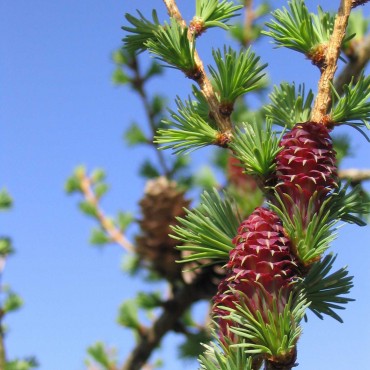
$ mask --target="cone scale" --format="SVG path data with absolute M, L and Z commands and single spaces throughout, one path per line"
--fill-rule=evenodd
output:
M 246 307 L 256 319 L 259 314 L 268 325 L 272 312 L 279 316 L 286 306 L 292 292 L 293 282 L 302 276 L 301 263 L 278 215 L 272 211 L 259 206 L 240 226 L 233 241 L 235 247 L 230 251 L 229 260 L 227 264 L 228 275 L 219 285 L 217 294 L 214 298 L 214 313 L 220 327 L 220 339 L 225 343 L 237 343 L 241 340 L 230 329 L 239 325 L 231 320 L 229 316 L 231 311 L 238 310 L 240 306 Z M 299 214 L 304 229 L 311 222 L 312 216 L 318 212 L 323 203 L 338 186 L 338 179 L 335 153 L 328 128 L 313 122 L 298 123 L 283 136 L 279 145 L 282 149 L 276 157 L 275 189 L 291 221 Z M 277 358 L 265 358 L 266 366 L 270 363 L 283 365 L 288 361 L 290 368 L 294 365 L 296 350 Z M 271 201 L 280 208 L 279 202 Z
M 292 219 L 294 213 L 294 209 L 298 208 L 303 221 L 303 225 L 307 225 L 311 216 L 319 210 L 322 203 L 326 198 L 338 185 L 338 179 L 335 153 L 328 128 L 323 125 L 312 122 L 306 122 L 295 125 L 292 130 L 285 134 L 280 143 L 282 149 L 276 158 L 276 176 L 277 184 L 276 189 L 281 198 L 284 202 L 290 216 Z M 311 202 L 311 209 L 309 205 L 311 198 L 315 198 Z
M 275 213 L 263 207 L 259 207 L 240 225 L 237 236 L 233 240 L 235 247 L 230 253 L 230 259 L 227 265 L 228 276 L 220 283 L 217 294 L 214 298 L 214 312 L 218 319 L 221 331 L 221 337 L 226 336 L 232 340 L 236 339 L 229 329 L 233 324 L 229 319 L 225 318 L 230 312 L 221 306 L 224 306 L 234 310 L 242 298 L 254 316 L 258 310 L 267 322 L 268 318 L 268 312 L 272 310 L 273 303 L 277 303 L 279 311 L 283 310 L 291 291 L 290 284 L 297 275 L 298 270 L 293 257 L 290 252 L 289 240 L 284 236 L 282 224 Z
M 180 217 L 185 215 L 184 208 L 189 207 L 190 201 L 184 198 L 184 192 L 178 189 L 178 185 L 174 181 L 170 181 L 163 177 L 159 177 L 148 182 L 146 186 L 144 198 L 140 200 L 140 206 L 143 217 L 139 222 L 141 230 L 140 234 L 136 237 L 137 252 L 150 267 L 160 275 L 172 281 L 177 279 L 181 279 L 181 266 L 176 262 L 180 257 L 180 251 L 176 249 L 177 241 L 170 237 L 171 229 L 171 225 L 177 225 L 176 217 Z

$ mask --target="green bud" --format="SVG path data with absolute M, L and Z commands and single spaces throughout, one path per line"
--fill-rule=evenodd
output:
M 122 65 L 126 64 L 127 60 L 126 56 L 125 55 L 121 50 L 118 50 L 113 53 L 112 58 L 115 64 Z
M 75 175 L 77 179 L 81 179 L 81 178 L 85 177 L 86 173 L 86 167 L 83 165 L 79 165 L 81 166 L 76 167 L 74 172 L 74 176 Z
M 96 363 L 103 366 L 104 369 L 110 369 L 112 368 L 112 364 L 106 349 L 103 344 L 99 342 L 91 346 L 87 349 L 87 352 Z
M 13 251 L 11 244 L 11 242 L 9 238 L 0 238 L 0 255 L 1 257 L 6 256 L 12 253 Z
M 12 292 L 8 292 L 4 302 L 3 305 L 3 311 L 6 313 L 12 312 L 18 310 L 23 305 L 23 301 L 22 300 L 19 296 Z
M 119 85 L 124 85 L 130 82 L 131 80 L 129 76 L 120 68 L 116 68 L 114 72 L 113 71 L 112 79 L 113 83 Z
M 99 229 L 93 229 L 91 233 L 90 239 L 90 243 L 94 245 L 101 246 L 102 246 L 109 243 L 111 241 L 110 239 L 103 230 Z
M 160 176 L 160 172 L 156 169 L 152 163 L 147 160 L 142 165 L 140 169 L 140 175 L 146 178 L 154 178 Z
M 134 221 L 134 218 L 131 213 L 127 212 L 119 212 L 117 216 L 117 222 L 121 231 L 125 231 L 130 224 Z
M 163 69 L 157 62 L 153 61 L 149 69 L 148 70 L 145 75 L 145 79 L 149 79 L 151 77 L 162 74 L 163 73 Z
M 144 133 L 136 122 L 133 122 L 124 134 L 124 137 L 126 141 L 129 146 L 132 146 L 140 144 L 147 143 L 148 141 Z
M 122 304 L 119 310 L 118 323 L 123 326 L 126 327 L 134 329 L 139 329 L 140 327 L 140 323 L 138 319 L 138 315 L 137 304 L 134 300 L 128 300 Z
M 94 184 L 105 180 L 106 174 L 105 176 L 105 171 L 102 169 L 95 169 L 90 176 L 91 180 Z
M 75 176 L 70 176 L 72 177 L 68 178 L 65 184 L 65 190 L 67 194 L 71 194 L 75 192 L 81 192 L 81 185 L 79 179 Z
M 79 203 L 79 207 L 83 213 L 84 212 L 87 215 L 91 216 L 95 218 L 97 217 L 98 212 L 96 206 L 87 201 L 83 201 Z
M 147 293 L 143 292 L 139 292 L 136 299 L 139 306 L 140 307 L 144 309 L 153 309 L 161 305 L 161 295 L 159 292 Z
M 6 189 L 2 189 L 0 192 L 0 209 L 6 209 L 11 207 L 13 202 L 11 197 L 9 193 L 8 193 Z

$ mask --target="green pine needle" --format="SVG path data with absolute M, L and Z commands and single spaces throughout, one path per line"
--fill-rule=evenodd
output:
M 170 24 L 166 23 L 163 27 L 158 27 L 154 32 L 154 37 L 148 39 L 145 43 L 145 45 L 152 54 L 154 54 L 157 59 L 168 64 L 169 67 L 181 70 L 190 78 L 195 78 L 198 74 L 198 68 L 195 61 L 194 56 L 195 47 L 194 42 L 189 41 L 187 33 L 187 28 L 182 27 L 175 19 L 171 18 Z
M 219 95 L 219 99 L 221 103 L 232 104 L 235 102 L 236 98 L 248 92 L 256 89 L 260 86 L 259 82 L 264 75 L 261 71 L 267 66 L 267 64 L 261 65 L 259 63 L 260 58 L 253 53 L 250 48 L 246 51 L 242 50 L 238 53 L 230 48 L 228 50 L 225 46 L 224 49 L 223 56 L 221 50 L 213 51 L 213 56 L 217 66 L 217 70 L 211 66 L 208 67 L 214 80 L 215 85 Z
M 353 83 L 353 78 L 350 83 L 343 88 L 344 92 L 343 96 L 339 96 L 333 86 L 333 107 L 330 114 L 332 121 L 336 124 L 346 124 L 358 127 L 365 127 L 370 130 L 370 104 L 369 100 L 370 96 L 370 76 L 365 77 L 362 73 L 357 83 Z
M 243 130 L 236 128 L 236 133 L 233 140 L 229 146 L 233 151 L 235 156 L 240 160 L 244 166 L 246 174 L 254 175 L 265 178 L 275 170 L 275 158 L 281 149 L 279 146 L 280 138 L 282 137 L 277 137 L 272 130 L 271 124 L 269 121 L 264 127 L 254 122 L 251 124 L 243 124 Z
M 340 221 L 356 224 L 362 226 L 367 224 L 357 215 L 363 215 L 367 213 L 369 208 L 369 202 L 364 202 L 360 187 L 357 187 L 348 192 L 348 185 L 342 187 L 339 184 L 339 188 L 329 196 L 326 199 L 322 204 L 319 211 L 315 211 L 316 193 L 311 197 L 307 208 L 308 210 L 306 215 L 302 215 L 299 210 L 299 206 L 295 204 L 288 194 L 284 194 L 280 195 L 275 191 L 275 197 L 279 205 L 269 204 L 281 219 L 288 236 L 292 243 L 296 254 L 300 261 L 307 266 L 322 256 L 325 251 L 329 248 L 330 244 L 336 237 L 336 230 L 335 225 Z M 290 216 L 286 204 L 289 204 L 290 212 Z M 281 199 L 285 197 L 285 202 Z
M 332 35 L 334 28 L 334 24 L 336 15 L 326 12 L 325 13 L 319 5 L 318 8 L 318 14 L 311 13 L 311 17 L 312 19 L 314 31 L 317 36 L 318 44 L 324 44 L 328 43 Z M 343 42 L 347 41 L 351 36 L 347 37 L 346 36 Z
M 227 21 L 236 16 L 237 16 L 236 11 L 237 11 L 243 8 L 243 5 L 234 5 L 233 1 L 221 0 L 223 1 L 215 0 L 196 0 L 196 18 L 202 21 L 204 25 L 204 29 L 214 27 L 220 27 L 226 30 L 228 29 Z
M 141 53 L 147 49 L 146 43 L 150 40 L 155 40 L 155 32 L 161 28 L 157 14 L 155 10 L 152 11 L 153 22 L 152 22 L 145 18 L 141 12 L 137 10 L 140 17 L 141 18 L 137 18 L 127 13 L 125 16 L 127 20 L 134 27 L 123 26 L 122 29 L 130 33 L 123 39 L 125 49 L 130 52 L 134 52 Z
M 359 226 L 365 226 L 366 222 L 360 217 L 362 217 L 368 214 L 370 207 L 370 200 L 363 197 L 363 190 L 360 185 L 356 186 L 350 191 L 348 191 L 349 183 L 344 186 L 339 185 L 339 190 L 338 190 L 332 194 L 330 204 L 331 219 L 339 219 L 344 222 L 357 224 Z
M 339 315 L 333 310 L 338 309 L 345 309 L 344 305 L 353 300 L 342 296 L 348 294 L 353 285 L 352 281 L 353 277 L 348 275 L 347 267 L 344 267 L 333 273 L 329 274 L 337 257 L 330 254 L 320 261 L 313 264 L 308 274 L 297 286 L 298 291 L 302 291 L 310 305 L 309 307 L 311 311 L 321 319 L 323 319 L 323 315 L 328 315 L 340 322 L 343 322 Z
M 270 31 L 261 31 L 266 35 L 272 37 L 277 47 L 286 47 L 297 51 L 309 56 L 314 52 L 319 45 L 326 44 L 330 38 L 333 29 L 334 17 L 328 13 L 324 13 L 319 6 L 318 11 L 318 16 L 309 12 L 303 0 L 293 0 L 288 3 L 289 9 L 283 8 L 282 10 L 278 9 L 272 13 L 274 20 L 266 24 Z
M 250 306 L 247 298 L 242 292 L 238 292 L 242 298 L 235 309 L 231 309 L 226 307 L 221 307 L 230 311 L 229 318 L 236 323 L 235 327 L 231 327 L 230 330 L 241 338 L 245 339 L 245 343 L 240 343 L 230 346 L 243 348 L 246 354 L 252 355 L 257 354 L 264 354 L 277 358 L 286 356 L 286 354 L 293 352 L 302 330 L 299 325 L 309 304 L 303 295 L 299 296 L 293 303 L 293 294 L 291 294 L 288 301 L 284 307 L 283 311 L 279 310 L 277 303 L 281 299 L 280 295 L 273 302 L 273 307 L 263 314 L 259 311 L 255 312 Z M 261 287 L 261 291 L 259 296 L 270 295 Z
M 171 110 L 170 113 L 172 120 L 163 120 L 164 123 L 175 127 L 170 129 L 159 129 L 154 139 L 154 142 L 163 145 L 160 149 L 166 149 L 171 148 L 176 154 L 180 154 L 198 149 L 205 146 L 214 144 L 216 141 L 219 134 L 217 130 L 210 126 L 201 115 L 202 114 L 198 109 L 198 103 L 190 100 L 183 102 L 177 97 L 176 104 L 178 108 L 178 114 Z
M 191 210 L 186 210 L 187 215 L 183 218 L 177 218 L 180 225 L 172 227 L 173 233 L 172 237 L 182 242 L 178 249 L 191 252 L 182 262 L 196 261 L 204 258 L 227 262 L 229 256 L 229 252 L 234 246 L 231 240 L 237 235 L 237 230 L 242 220 L 241 219 L 232 200 L 225 194 L 223 200 L 215 188 L 212 192 L 204 192 L 201 198 L 201 203 L 198 208 Z
M 315 192 L 310 199 L 307 207 L 308 211 L 306 215 L 301 214 L 298 206 L 289 195 L 285 194 L 280 195 L 275 191 L 275 197 L 279 206 L 270 203 L 271 208 L 276 212 L 282 221 L 286 232 L 293 246 L 296 255 L 304 265 L 309 266 L 323 254 L 329 247 L 331 242 L 336 239 L 335 224 L 340 220 L 331 212 L 332 198 L 328 197 L 322 204 L 319 211 L 317 213 L 314 206 L 317 201 L 317 195 Z M 286 205 L 282 199 L 282 195 L 285 199 L 285 203 L 289 203 L 290 215 Z
M 199 356 L 200 370 L 234 370 L 238 369 L 249 370 L 253 370 L 252 361 L 252 356 L 248 356 L 245 352 L 243 348 L 239 347 L 231 347 L 231 342 L 226 345 L 220 340 L 218 334 L 214 331 L 213 333 L 214 341 L 208 345 L 203 345 L 206 349 L 203 355 Z M 224 341 L 227 342 L 229 338 L 224 338 Z M 217 327 L 216 323 L 213 324 Z
M 194 108 L 198 114 L 202 117 L 202 119 L 208 122 L 212 120 L 210 116 L 210 109 L 207 101 L 202 93 L 198 88 L 197 86 L 193 85 L 192 86 L 192 91 L 193 95 L 196 100 L 196 104 L 194 104 Z M 212 122 L 213 126 L 216 127 L 216 123 Z
M 265 107 L 266 116 L 275 124 L 291 129 L 296 124 L 300 122 L 305 122 L 310 119 L 312 103 L 314 96 L 311 89 L 305 97 L 305 85 L 299 85 L 296 90 L 295 84 L 282 83 L 280 86 L 274 86 L 274 90 L 270 95 L 271 103 Z

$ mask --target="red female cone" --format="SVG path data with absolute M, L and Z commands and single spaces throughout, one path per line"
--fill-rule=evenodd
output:
M 296 124 L 293 129 L 284 135 L 279 145 L 284 148 L 277 156 L 276 160 L 277 182 L 277 190 L 286 207 L 291 217 L 292 217 L 297 206 L 302 218 L 303 225 L 307 226 L 313 214 L 317 212 L 328 194 L 336 188 L 338 179 L 335 154 L 328 128 L 323 125 L 312 122 Z M 309 206 L 310 199 L 315 198 L 311 201 L 312 207 Z
M 227 337 L 233 340 L 234 336 L 229 330 L 229 326 L 236 326 L 229 319 L 225 318 L 230 312 L 220 306 L 225 306 L 234 310 L 241 299 L 254 316 L 259 311 L 267 324 L 268 321 L 268 312 L 273 310 L 273 305 L 277 303 L 278 311 L 282 312 L 289 298 L 291 282 L 297 275 L 297 267 L 290 252 L 290 243 L 283 233 L 283 228 L 279 218 L 275 213 L 267 209 L 259 207 L 240 225 L 237 236 L 233 240 L 235 247 L 230 253 L 230 259 L 227 265 L 229 272 L 228 276 L 220 283 L 217 295 L 214 298 L 214 312 L 218 319 L 221 330 L 221 337 Z

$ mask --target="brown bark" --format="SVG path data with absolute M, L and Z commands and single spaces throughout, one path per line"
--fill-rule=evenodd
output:
M 340 170 L 338 174 L 339 178 L 349 180 L 354 183 L 358 183 L 363 181 L 370 180 L 370 170 L 368 169 L 361 170 L 359 169 L 343 169 L 345 170 Z
M 325 59 L 325 64 L 319 81 L 318 92 L 312 112 L 311 117 L 311 121 L 319 123 L 323 123 L 326 115 L 331 104 L 331 86 L 337 66 L 337 63 L 340 52 L 342 42 L 345 35 L 347 25 L 352 6 L 352 0 L 341 0 L 341 2 L 335 22 L 332 36 L 329 42 Z
M 195 302 L 202 299 L 210 299 L 213 293 L 207 292 L 204 288 L 204 276 L 203 276 L 192 284 L 183 286 L 174 296 L 173 298 L 165 302 L 162 313 L 153 324 L 152 327 L 148 328 L 141 336 L 139 342 L 133 350 L 123 366 L 121 370 L 140 370 L 147 361 L 151 354 L 158 346 L 165 335 L 175 328 L 180 318 L 191 305 Z

